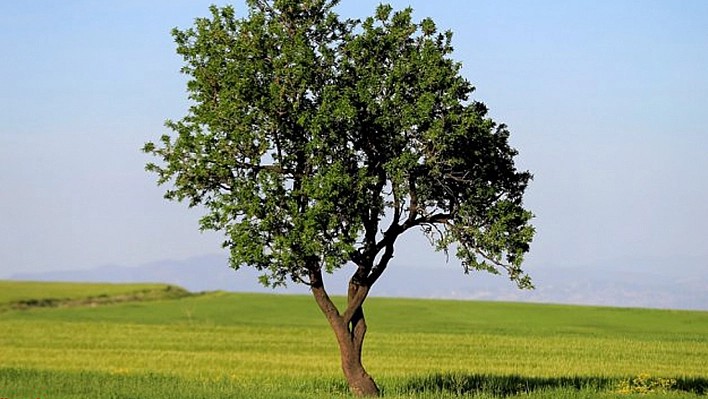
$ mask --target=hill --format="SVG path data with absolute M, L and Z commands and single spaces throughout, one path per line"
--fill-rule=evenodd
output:
M 459 268 L 452 265 L 414 267 L 392 264 L 374 288 L 372 296 L 491 300 L 654 308 L 708 310 L 708 276 L 701 260 L 691 259 L 682 260 L 691 272 L 677 275 L 671 268 L 656 267 L 671 263 L 666 260 L 648 259 L 644 260 L 621 260 L 578 268 L 546 266 L 530 269 L 537 289 L 531 292 L 518 290 L 504 278 L 476 272 L 465 276 Z M 180 260 L 166 260 L 148 263 L 137 267 L 110 265 L 88 270 L 75 270 L 40 273 L 26 273 L 9 276 L 14 280 L 65 281 L 130 283 L 159 281 L 184 287 L 192 291 L 220 290 L 238 292 L 308 293 L 305 287 L 294 285 L 286 289 L 270 290 L 257 283 L 257 272 L 248 267 L 235 271 L 229 268 L 226 256 L 213 255 Z M 327 276 L 331 292 L 343 294 L 346 286 L 346 273 L 341 273 Z
M 47 307 L 60 307 L 93 306 L 126 302 L 141 302 L 165 299 L 173 299 L 193 295 L 182 288 L 171 285 L 159 284 L 119 284 L 97 283 L 54 282 L 18 281 L 6 281 L 0 280 L 0 311 L 6 311 L 14 309 L 23 309 Z

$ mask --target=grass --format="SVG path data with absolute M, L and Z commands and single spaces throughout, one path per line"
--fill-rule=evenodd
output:
M 340 376 L 338 353 L 332 333 L 310 296 L 213 293 L 205 295 L 143 302 L 130 302 L 92 307 L 39 308 L 27 310 L 10 310 L 0 313 L 0 398 L 213 398 L 312 398 L 349 396 Z M 695 398 L 708 393 L 708 312 L 699 312 L 525 304 L 369 298 L 366 309 L 370 330 L 365 343 L 364 363 L 389 398 L 517 397 L 633 397 L 646 390 L 650 396 Z
M 165 284 L 142 283 L 134 284 L 85 283 L 57 282 L 8 281 L 6 280 L 0 280 L 0 304 L 23 300 L 50 298 L 82 298 L 103 295 L 114 295 L 123 294 L 150 289 L 161 289 L 165 287 Z
M 141 301 L 165 298 L 171 298 L 191 295 L 182 288 L 163 284 L 122 284 L 88 283 L 38 282 L 30 282 L 4 281 L 0 280 L 0 311 L 20 308 L 69 306 L 86 305 L 92 305 L 141 300 Z

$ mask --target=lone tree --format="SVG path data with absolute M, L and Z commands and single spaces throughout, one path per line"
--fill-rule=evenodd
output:
M 339 0 L 248 0 L 248 17 L 237 18 L 232 7 L 211 7 L 210 18 L 198 18 L 192 28 L 172 32 L 185 65 L 181 71 L 191 78 L 187 86 L 192 105 L 183 120 L 166 122 L 174 134 L 163 136 L 159 143 L 148 142 L 143 149 L 161 160 L 146 167 L 158 175 L 158 183 L 171 185 L 164 197 L 205 208 L 200 228 L 224 231 L 232 269 L 251 265 L 262 272 L 261 283 L 274 287 L 290 281 L 307 285 L 332 328 L 339 345 L 343 372 L 354 395 L 378 396 L 380 390 L 361 364 L 362 345 L 367 329 L 362 303 L 393 257 L 396 240 L 409 230 L 422 230 L 436 250 L 453 250 L 467 272 L 475 270 L 506 274 L 521 288 L 532 288 L 530 280 L 520 266 L 534 234 L 530 212 L 523 208 L 522 196 L 532 175 L 516 169 L 507 127 L 488 118 L 486 105 L 468 98 L 475 88 L 460 74 L 460 64 L 450 59 L 452 32 L 439 32 L 431 19 L 413 23 L 410 8 L 394 13 L 391 6 L 380 5 L 373 16 L 362 21 L 342 20 L 332 10 Z M 322 273 L 351 266 L 346 309 L 338 309 L 327 294 Z

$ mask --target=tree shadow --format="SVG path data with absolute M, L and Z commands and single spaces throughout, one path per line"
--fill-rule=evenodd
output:
M 708 378 L 681 378 L 676 380 L 676 384 L 674 388 L 677 390 L 682 391 L 694 393 L 701 395 L 708 395 Z
M 439 392 L 459 395 L 478 394 L 484 394 L 500 398 L 531 393 L 537 391 L 544 391 L 557 389 L 582 390 L 598 392 L 603 391 L 616 391 L 621 385 L 623 381 L 631 381 L 631 378 L 612 378 L 589 376 L 563 377 L 530 377 L 515 375 L 493 375 L 454 373 L 437 373 L 429 375 L 412 378 L 402 385 L 403 391 L 410 393 Z M 683 378 L 675 380 L 668 390 L 688 392 L 700 395 L 708 394 L 708 378 Z

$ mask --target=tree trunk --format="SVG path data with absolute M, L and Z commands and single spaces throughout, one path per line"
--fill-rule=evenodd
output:
M 340 350 L 342 370 L 353 395 L 360 397 L 372 397 L 380 395 L 380 391 L 373 379 L 365 370 L 361 361 L 363 343 L 367 328 L 361 304 L 367 292 L 360 292 L 361 296 L 354 298 L 350 285 L 349 306 L 342 316 L 329 297 L 321 281 L 321 274 L 313 273 L 313 283 L 311 287 L 314 298 L 330 324 L 335 334 Z
M 349 326 L 343 325 L 334 329 L 339 344 L 340 350 L 342 369 L 351 391 L 355 396 L 362 397 L 380 396 L 380 391 L 372 377 L 366 372 L 361 361 L 363 341 L 366 333 L 366 324 L 363 316 L 363 312 L 360 307 L 356 313 Z
M 342 350 L 342 367 L 351 392 L 358 397 L 375 397 L 380 395 L 380 391 L 373 379 L 365 370 L 362 365 L 361 359 L 354 355 L 346 354 Z

